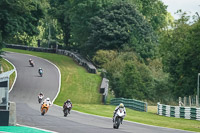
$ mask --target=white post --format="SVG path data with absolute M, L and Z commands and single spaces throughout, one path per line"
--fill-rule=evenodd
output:
M 186 101 L 186 97 L 184 97 L 184 107 L 187 105 Z
M 198 73 L 197 88 L 197 107 L 199 107 L 199 79 L 200 73 Z
M 191 96 L 189 96 L 189 105 L 191 108 Z

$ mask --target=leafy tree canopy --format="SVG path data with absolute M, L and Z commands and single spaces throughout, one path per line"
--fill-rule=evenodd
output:
M 4 41 L 5 41 L 16 36 L 18 34 L 22 34 L 26 33 L 29 36 L 38 35 L 39 31 L 38 31 L 37 27 L 39 24 L 39 18 L 43 17 L 43 11 L 38 3 L 34 2 L 31 0 L 8 0 L 1 0 L 0 3 L 0 29 L 3 42 Z
M 114 50 L 114 49 L 118 50 L 123 48 L 126 45 L 133 48 L 136 53 L 145 59 L 145 58 L 149 58 L 153 57 L 155 51 L 156 37 L 151 26 L 144 18 L 136 9 L 135 7 L 127 3 L 122 1 L 123 2 L 116 3 L 111 5 L 107 8 L 101 10 L 97 16 L 92 17 L 90 23 L 91 33 L 86 44 L 84 46 L 85 50 L 87 53 L 91 51 L 94 52 L 100 49 Z
M 200 41 L 199 37 L 200 31 L 200 20 L 191 25 L 187 23 L 189 19 L 184 13 L 182 17 L 181 17 L 181 19 L 177 20 L 175 24 L 175 28 L 170 30 L 166 32 L 165 36 L 161 39 L 162 44 L 161 47 L 161 52 L 163 56 L 163 62 L 165 71 L 170 73 L 171 81 L 171 83 L 173 86 L 172 90 L 175 97 L 193 95 L 196 93 L 197 79 L 197 74 L 199 73 L 200 67 L 200 63 L 199 65 L 200 59 Z

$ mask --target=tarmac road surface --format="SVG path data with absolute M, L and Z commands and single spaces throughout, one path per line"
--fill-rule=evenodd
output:
M 44 92 L 45 98 L 48 97 L 52 100 L 56 95 L 59 89 L 59 73 L 57 69 L 54 65 L 43 59 L 33 56 L 23 54 L 7 52 L 2 56 L 11 62 L 16 67 L 17 73 L 17 79 L 11 92 L 10 91 L 9 100 L 15 102 L 16 102 L 17 122 L 18 124 L 50 130 L 55 132 L 64 133 L 192 133 L 187 131 L 158 127 L 152 126 L 136 123 L 125 121 L 120 125 L 119 129 L 113 129 L 112 124 L 112 119 L 110 118 L 101 117 L 82 113 L 72 110 L 70 115 L 66 117 L 63 116 L 62 108 L 56 105 L 51 106 L 48 112 L 43 116 L 41 116 L 40 111 L 40 105 L 37 100 L 37 96 L 40 92 Z M 39 77 L 38 70 L 40 66 L 44 72 L 43 77 Z M 31 57 L 36 65 L 33 67 L 30 66 L 28 61 Z M 145 119 L 144 117 L 140 119 Z

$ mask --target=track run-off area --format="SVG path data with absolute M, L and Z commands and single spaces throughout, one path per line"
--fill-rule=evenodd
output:
M 168 128 L 153 126 L 137 123 L 126 121 L 124 121 L 122 125 L 120 125 L 119 129 L 113 129 L 112 124 L 112 118 L 97 116 L 83 113 L 72 110 L 71 114 L 66 117 L 63 116 L 62 107 L 55 105 L 51 106 L 48 112 L 43 116 L 41 116 L 40 111 L 40 105 L 37 100 L 37 95 L 41 92 L 43 92 L 45 97 L 44 98 L 48 97 L 52 100 L 56 98 L 57 94 L 59 93 L 60 83 L 60 73 L 58 68 L 52 63 L 44 59 L 34 56 L 24 54 L 9 52 L 5 52 L 2 57 L 6 59 L 10 62 L 15 66 L 17 72 L 17 76 L 16 81 L 9 95 L 9 100 L 16 103 L 17 124 L 22 125 L 43 129 L 49 131 L 63 133 L 106 133 L 191 133 L 190 131 L 186 131 Z M 43 69 L 44 73 L 43 77 L 39 77 L 38 70 L 39 66 Z M 31 67 L 28 62 L 30 58 L 34 60 L 36 66 Z M 140 119 L 145 119 L 144 117 Z

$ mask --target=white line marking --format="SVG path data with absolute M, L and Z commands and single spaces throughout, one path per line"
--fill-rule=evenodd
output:
M 24 54 L 24 55 L 29 55 L 29 56 L 32 56 L 37 58 L 40 58 L 41 59 L 44 60 L 50 63 L 50 64 L 52 64 L 53 66 L 56 67 L 57 70 L 58 70 L 58 73 L 59 73 L 59 87 L 58 87 L 58 90 L 56 95 L 52 101 L 52 104 L 55 100 L 56 99 L 60 91 L 60 88 L 61 88 L 61 72 L 60 72 L 60 69 L 53 63 L 52 62 L 46 59 L 42 58 L 42 57 L 34 56 L 34 55 L 30 55 L 31 54 L 17 53 L 17 52 L 10 52 L 10 51 L 8 51 L 10 53 Z M 11 63 L 13 65 L 14 68 L 16 67 Z M 16 70 L 16 69 L 15 69 Z M 17 74 L 16 74 L 17 75 Z
M 40 130 L 48 132 L 57 133 L 59 133 L 54 131 L 38 128 L 36 127 L 34 127 L 29 126 L 25 125 L 17 124 L 15 125 L 20 126 L 27 127 Z
M 16 81 L 17 77 L 17 71 L 15 66 L 8 60 L 4 58 L 2 59 L 4 59 L 14 67 L 15 73 L 16 75 L 12 85 L 9 91 L 9 94 L 11 92 Z
M 58 71 L 59 75 L 59 85 L 58 90 L 56 95 L 52 101 L 52 104 L 54 102 L 58 95 L 60 91 L 61 83 L 61 73 L 59 68 L 54 64 L 48 60 L 40 57 L 28 54 L 24 54 L 27 55 L 39 58 L 44 60 L 48 62 L 53 65 L 54 65 L 54 68 L 55 66 Z M 16 73 L 16 76 L 13 84 L 10 91 L 9 90 L 9 94 L 11 90 L 12 90 L 17 78 L 17 71 L 15 67 L 11 62 L 6 59 L 4 60 L 8 61 L 14 68 Z M 30 128 L 33 128 L 41 130 L 40 128 L 32 127 Z M 45 131 L 51 131 L 49 130 L 41 129 Z M 58 132 L 52 131 L 50 132 L 56 133 Z M 9 52 L 11 53 L 15 53 L 17 52 Z M 23 53 L 16 53 L 18 54 L 22 54 Z M 24 126 L 26 125 L 22 125 L 20 126 Z M 29 127 L 31 126 L 27 126 L 25 127 Z M 19 125 L 18 123 L 17 125 Z
M 55 66 L 58 71 L 59 75 L 59 85 L 58 90 L 56 95 L 52 101 L 52 104 L 58 96 L 59 92 L 60 94 L 61 82 L 61 73 L 59 68 L 53 63 L 46 59 L 39 57 L 40 58 L 47 61 L 48 62 L 53 65 L 54 65 L 54 68 Z

